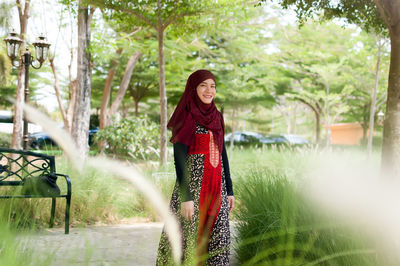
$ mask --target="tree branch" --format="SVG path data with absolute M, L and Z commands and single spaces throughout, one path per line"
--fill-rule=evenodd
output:
M 374 0 L 375 3 L 381 16 L 388 28 L 390 32 L 392 31 L 390 19 L 390 15 L 391 15 L 385 7 L 383 2 L 381 1 L 383 0 Z
M 130 58 L 127 64 L 123 78 L 121 82 L 120 87 L 118 91 L 115 99 L 111 106 L 110 111 L 110 115 L 114 115 L 122 101 L 127 89 L 130 82 L 133 70 L 137 62 L 142 55 L 142 53 L 138 52 L 134 52 L 132 56 Z
M 23 15 L 21 5 L 20 0 L 16 0 L 16 3 L 18 10 L 20 21 Z
M 59 81 L 54 63 L 54 57 L 49 57 L 49 60 L 52 72 L 53 72 L 54 80 L 54 87 L 61 115 L 64 122 L 64 127 L 68 130 L 66 131 L 70 132 L 69 123 L 67 119 L 67 116 L 63 106 L 62 103 L 59 86 Z
M 142 27 L 138 27 L 137 29 L 132 32 L 128 34 L 117 38 L 118 39 L 128 38 L 133 35 L 134 35 L 140 31 L 141 29 L 142 31 Z
M 130 9 L 128 8 L 124 8 L 124 7 L 113 4 L 106 4 L 102 1 L 96 1 L 96 4 L 94 4 L 100 8 L 106 8 L 111 9 L 115 11 L 120 12 L 131 14 L 137 18 L 141 20 L 146 24 L 153 28 L 153 29 L 157 30 L 157 26 L 153 23 L 145 16 L 141 13 Z
M 376 110 L 380 110 L 379 109 L 384 103 L 386 103 L 386 101 L 387 93 L 384 93 L 377 101 Z
M 169 19 L 168 18 L 163 26 L 163 29 L 166 29 L 169 25 L 174 23 L 179 19 L 186 16 L 190 15 L 192 13 L 184 13 L 180 14 L 172 18 L 170 16 Z
M 90 6 L 89 10 L 90 10 L 88 18 L 88 22 L 87 23 L 89 26 L 90 28 L 92 18 L 93 16 L 94 10 L 95 12 L 95 7 L 91 6 Z
M 179 0 L 175 0 L 174 2 L 174 6 L 173 10 L 172 10 L 170 15 L 166 21 L 163 27 L 163 29 L 167 28 L 169 24 L 173 23 L 172 22 L 171 20 L 172 20 L 171 18 L 175 16 L 175 13 L 177 9 L 177 4 Z
M 299 101 L 309 107 L 314 113 L 319 114 L 319 111 L 310 103 L 309 103 L 303 99 L 298 97 L 293 98 Z
M 126 8 L 122 8 L 118 10 L 124 12 L 125 12 L 133 15 L 144 22 L 148 25 L 152 27 L 153 29 L 157 29 L 156 25 L 153 23 L 147 18 L 142 14 L 132 10 Z

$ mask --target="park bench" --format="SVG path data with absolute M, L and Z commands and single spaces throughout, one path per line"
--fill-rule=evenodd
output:
M 54 219 L 56 204 L 56 198 L 66 198 L 65 221 L 65 234 L 69 234 L 69 224 L 71 195 L 71 181 L 67 175 L 56 173 L 55 161 L 54 156 L 28 151 L 10 149 L 6 148 L 0 148 L 0 188 L 3 186 L 8 187 L 0 190 L 0 199 L 23 198 L 51 198 L 52 202 L 50 224 L 50 228 L 52 228 L 54 224 Z M 66 182 L 66 193 L 61 192 L 59 195 L 38 195 L 38 193 L 31 193 L 27 194 L 15 187 L 23 187 L 25 182 L 31 178 L 30 181 L 45 175 L 51 175 L 64 178 Z

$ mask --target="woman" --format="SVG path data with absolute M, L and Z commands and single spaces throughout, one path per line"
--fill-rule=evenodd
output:
M 185 90 L 168 124 L 168 128 L 172 131 L 171 141 L 174 148 L 174 156 L 177 181 L 173 191 L 170 207 L 180 222 L 183 239 L 183 256 L 182 261 L 183 265 L 203 264 L 212 265 L 229 265 L 229 247 L 230 243 L 229 214 L 234 206 L 234 198 L 224 140 L 224 124 L 223 117 L 214 104 L 214 99 L 216 92 L 216 85 L 215 78 L 209 70 L 198 70 L 189 76 Z M 160 241 L 157 260 L 157 265 L 172 265 L 170 245 L 164 231 Z

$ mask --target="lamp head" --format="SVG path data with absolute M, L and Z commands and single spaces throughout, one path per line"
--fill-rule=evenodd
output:
M 10 58 L 13 61 L 18 57 L 20 45 L 21 45 L 22 41 L 18 36 L 16 32 L 14 31 L 12 31 L 8 37 L 3 40 L 6 42 L 7 48 L 7 54 Z
M 50 43 L 47 42 L 45 37 L 43 36 L 39 36 L 37 41 L 33 43 L 34 48 L 35 46 L 36 56 L 36 61 L 37 59 L 40 63 L 41 64 L 47 59 L 49 46 L 50 46 Z

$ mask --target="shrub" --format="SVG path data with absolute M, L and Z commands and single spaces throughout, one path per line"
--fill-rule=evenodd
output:
M 137 117 L 130 119 L 122 119 L 118 124 L 106 127 L 95 135 L 95 142 L 106 142 L 107 144 L 106 152 L 110 153 L 117 157 L 121 158 L 132 157 L 139 160 L 156 159 L 159 155 L 159 126 L 155 123 L 149 120 L 147 116 Z
M 0 132 L 0 147 L 10 147 L 11 141 L 11 136 L 12 138 L 11 134 L 5 133 Z
M 346 227 L 331 217 L 330 219 L 316 212 L 310 204 L 297 193 L 296 189 L 286 176 L 266 170 L 259 170 L 248 173 L 237 181 L 235 186 L 237 195 L 239 200 L 236 212 L 236 218 L 238 222 L 237 230 L 238 244 L 236 250 L 240 264 L 249 265 L 259 264 L 268 265 L 301 265 L 305 264 L 334 265 L 378 265 L 376 254 L 361 236 L 356 232 L 347 230 Z

